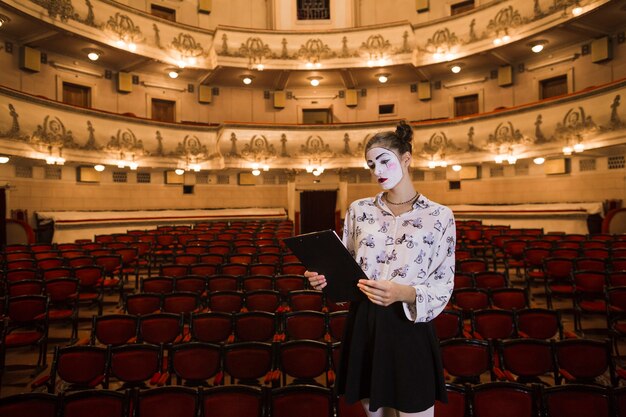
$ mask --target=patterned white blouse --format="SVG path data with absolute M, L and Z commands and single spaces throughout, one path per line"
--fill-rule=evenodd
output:
M 392 280 L 397 283 L 413 286 L 416 292 L 415 303 L 402 303 L 407 318 L 414 322 L 426 322 L 435 318 L 445 307 L 449 300 L 453 290 L 455 266 L 455 245 L 456 233 L 454 217 L 451 210 L 420 195 L 414 203 L 412 210 L 397 216 L 393 215 L 385 203 L 382 192 L 375 196 L 354 201 L 346 212 L 343 234 L 343 242 L 370 280 Z

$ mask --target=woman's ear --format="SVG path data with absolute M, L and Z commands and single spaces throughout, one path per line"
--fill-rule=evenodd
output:
M 410 167 L 412 156 L 410 152 L 405 152 L 402 156 L 402 163 L 408 168 Z

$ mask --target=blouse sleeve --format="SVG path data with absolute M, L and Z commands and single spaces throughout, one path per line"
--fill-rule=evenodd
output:
M 343 229 L 343 243 L 353 257 L 356 255 L 354 240 L 355 242 L 355 233 L 354 226 L 355 228 L 354 209 L 351 207 L 349 207 L 345 215 Z
M 434 255 L 428 269 L 429 272 L 427 278 L 422 282 L 414 286 L 416 293 L 416 298 L 415 303 L 403 303 L 405 314 L 408 319 L 414 322 L 428 322 L 435 318 L 445 307 L 450 299 L 453 289 L 454 284 L 455 262 L 455 250 L 456 230 L 454 218 L 452 211 L 448 209 L 447 225 L 440 235 Z

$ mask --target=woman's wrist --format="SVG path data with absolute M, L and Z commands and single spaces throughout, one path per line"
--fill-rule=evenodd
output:
M 406 303 L 414 303 L 416 298 L 416 293 L 415 288 L 409 285 L 401 284 L 396 284 L 401 287 L 400 290 L 400 299 L 399 301 Z

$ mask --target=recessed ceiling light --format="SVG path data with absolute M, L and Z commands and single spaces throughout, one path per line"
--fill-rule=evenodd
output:
M 250 85 L 252 82 L 254 77 L 250 75 L 245 75 L 241 77 L 242 81 L 245 85 Z
M 10 22 L 11 19 L 7 16 L 6 15 L 0 14 L 0 27 L 1 27 L 5 24 Z
M 537 53 L 541 52 L 547 44 L 549 42 L 546 40 L 537 40 L 527 44 L 531 47 L 532 52 Z
M 169 71 L 168 69 L 168 74 L 170 78 L 174 79 L 178 78 L 179 75 L 179 71 L 174 69 L 170 69 Z
M 388 80 L 390 76 L 390 74 L 386 73 L 378 73 L 380 74 L 376 74 L 376 78 L 377 77 L 379 82 L 382 83 L 386 83 Z
M 91 61 L 97 61 L 103 54 L 104 53 L 100 50 L 92 48 L 86 48 L 82 50 L 87 56 Z
M 324 78 L 320 76 L 313 76 L 311 77 L 307 77 L 307 78 L 310 82 L 311 86 L 316 87 L 320 84 L 320 81 Z
M 450 68 L 451 71 L 456 74 L 461 72 L 462 66 L 461 64 L 454 64 L 456 65 L 452 65 Z

